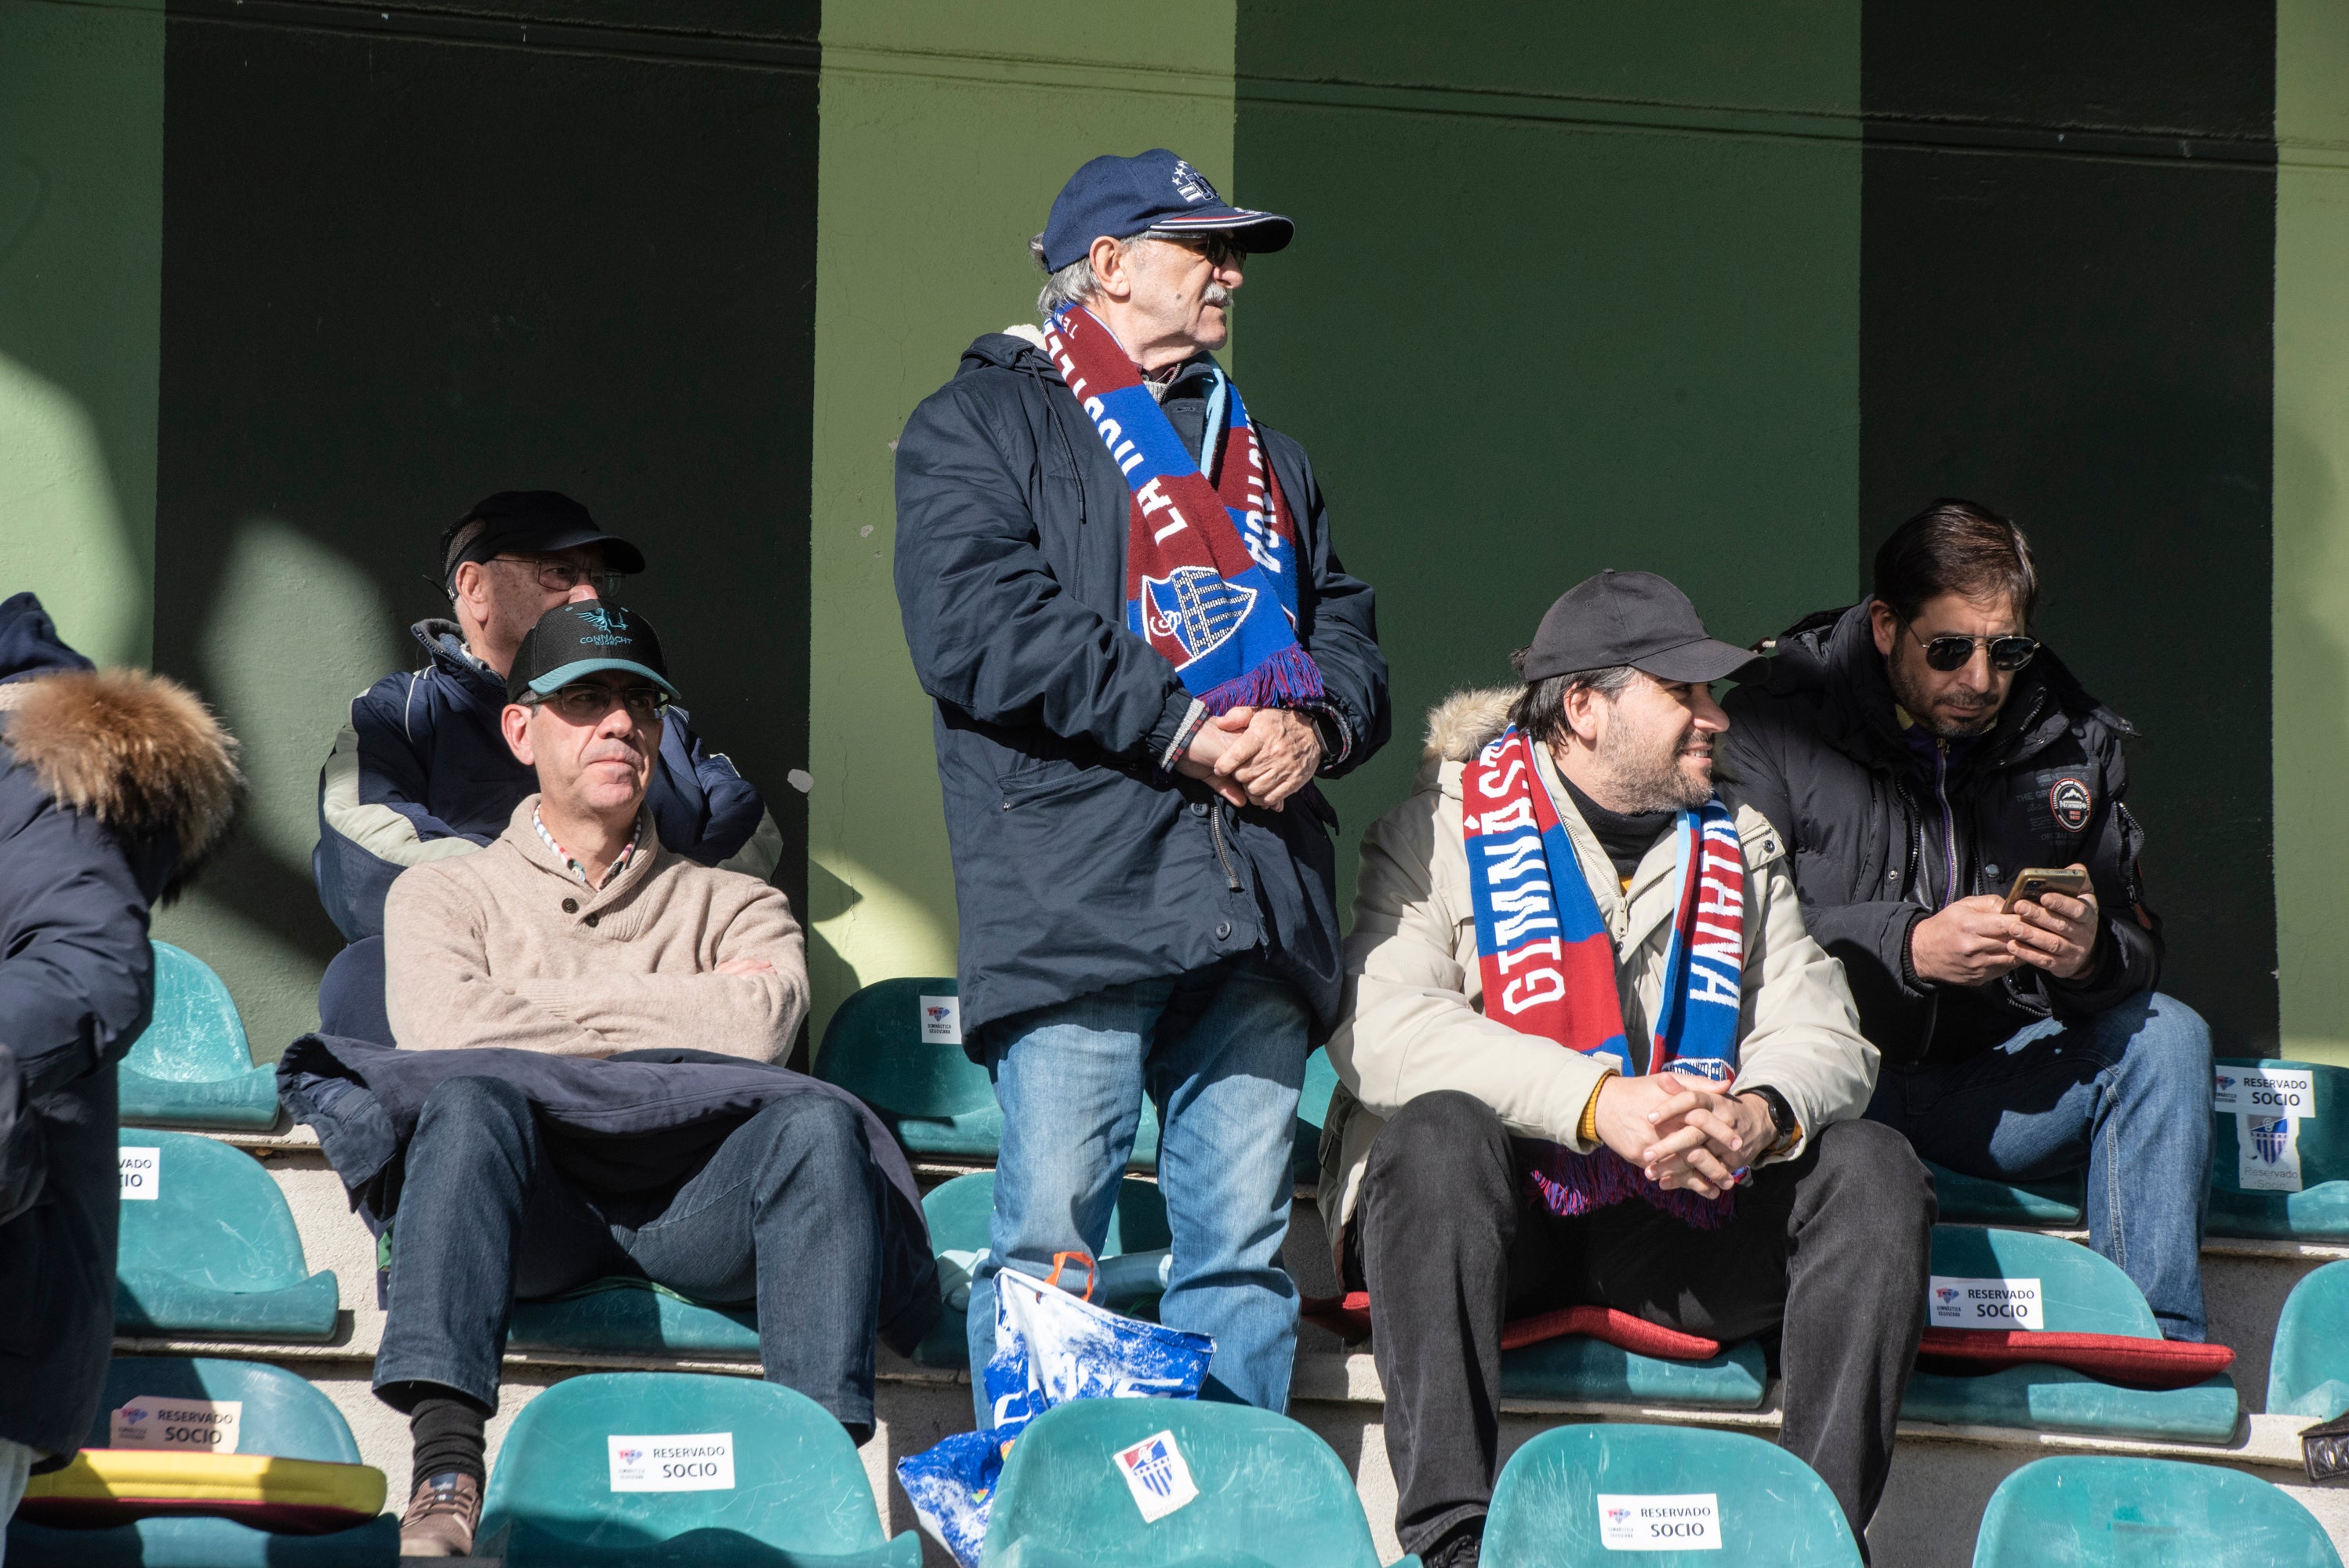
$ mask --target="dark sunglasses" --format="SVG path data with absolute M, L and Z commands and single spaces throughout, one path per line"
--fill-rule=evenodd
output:
M 520 700 L 529 706 L 545 705 L 569 722 L 584 725 L 602 720 L 616 702 L 626 706 L 632 719 L 644 724 L 664 714 L 670 701 L 667 694 L 652 686 L 632 686 L 617 689 L 603 685 L 584 682 L 566 686 L 543 697 L 525 696 Z
M 1978 645 L 1986 647 L 1990 665 L 1999 671 L 2011 673 L 2021 670 L 2032 661 L 2041 645 L 2037 639 L 2017 634 L 1981 637 L 1951 634 L 1924 639 L 1910 629 L 1909 635 L 1924 648 L 1928 666 L 1940 673 L 1952 673 L 1969 665 Z

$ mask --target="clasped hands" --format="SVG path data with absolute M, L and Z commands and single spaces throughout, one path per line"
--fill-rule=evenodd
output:
M 1253 806 L 1277 811 L 1318 772 L 1322 754 L 1319 735 L 1310 716 L 1289 709 L 1238 707 L 1208 720 L 1194 736 L 1174 770 L 1202 781 L 1236 807 Z
M 1664 1190 L 1688 1189 L 1710 1200 L 1739 1183 L 1739 1172 L 1756 1163 L 1781 1135 L 1766 1101 L 1755 1095 L 1733 1096 L 1713 1083 L 1665 1071 L 1638 1077 L 1610 1076 L 1599 1089 L 1596 1121 L 1599 1140 Z

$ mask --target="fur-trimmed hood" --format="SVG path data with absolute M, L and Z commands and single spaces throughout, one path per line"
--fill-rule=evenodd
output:
M 1516 687 L 1468 689 L 1451 694 L 1430 711 L 1422 760 L 1430 762 L 1465 761 L 1479 749 L 1500 736 L 1507 727 L 1509 710 L 1519 693 Z
M 96 818 L 124 840 L 146 840 L 171 833 L 177 850 L 165 896 L 170 896 L 222 844 L 241 801 L 245 782 L 237 762 L 238 744 L 201 700 L 174 680 L 133 669 L 98 670 L 58 639 L 36 596 L 23 593 L 0 604 L 0 738 L 58 804 Z

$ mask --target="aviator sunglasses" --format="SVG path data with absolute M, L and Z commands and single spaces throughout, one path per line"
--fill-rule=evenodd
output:
M 1971 662 L 1976 645 L 1985 646 L 1991 666 L 2002 672 L 2017 672 L 2030 663 L 2041 645 L 2037 639 L 2019 634 L 1980 637 L 1949 634 L 1927 639 L 1918 635 L 1912 628 L 1905 628 L 1925 651 L 1926 662 L 1935 671 L 1945 673 L 1957 671 Z

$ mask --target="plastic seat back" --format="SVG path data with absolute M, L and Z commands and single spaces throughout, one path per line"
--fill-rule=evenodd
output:
M 171 944 L 152 941 L 155 992 L 150 1021 L 126 1055 L 119 1073 L 122 1119 L 127 1125 L 168 1124 L 254 1130 L 274 1126 L 278 1115 L 274 1068 L 254 1064 L 238 1011 L 224 984 L 201 959 Z
M 932 1190 L 922 1201 L 934 1250 L 974 1252 L 988 1247 L 995 1172 L 977 1171 L 955 1178 Z M 1101 1253 L 1103 1258 L 1170 1246 L 1172 1241 L 1161 1190 L 1155 1183 L 1129 1176 L 1122 1181 Z
M 996 1106 L 987 1071 L 966 1057 L 953 1008 L 958 1010 L 958 985 L 954 976 L 890 978 L 862 987 L 843 1003 L 828 1023 L 815 1063 L 817 1076 L 853 1092 L 887 1119 L 947 1119 Z
M 583 1376 L 557 1384 L 525 1406 L 513 1421 L 489 1480 L 477 1553 L 519 1567 L 595 1561 L 786 1563 L 798 1559 L 917 1564 L 920 1548 L 911 1532 L 886 1542 L 864 1469 L 845 1430 L 812 1400 L 775 1384 L 713 1375 L 633 1372 Z
M 2085 1175 L 2077 1173 L 2044 1182 L 2011 1183 L 1957 1172 L 1929 1161 L 1924 1162 L 1934 1181 L 1939 1219 L 1945 1223 L 2072 1228 L 2082 1223 L 2085 1202 Z
M 1332 1450 L 1309 1430 L 1280 1416 L 1247 1407 L 1182 1400 L 1104 1398 L 1076 1401 L 1051 1408 L 1029 1427 L 1011 1451 L 993 1499 L 982 1563 L 1000 1568 L 1022 1542 L 1021 1558 L 1122 1568 L 1230 1559 L 1236 1551 L 1283 1568 L 1377 1568 L 1379 1561 L 1351 1478 Z M 1146 1519 L 1141 1499 L 1147 1497 L 1159 1518 Z
M 1801 1460 L 1769 1442 L 1748 1436 L 1688 1428 L 1611 1423 L 1561 1427 L 1542 1433 L 1514 1453 L 1497 1480 L 1479 1561 L 1492 1568 L 1599 1568 L 1645 1561 L 1684 1564 L 1691 1550 L 1720 1552 L 1717 1561 L 1751 1568 L 1837 1568 L 1861 1561 L 1841 1511 L 1825 1482 Z
M 264 1363 L 209 1358 L 118 1357 L 109 1364 L 99 1410 L 87 1445 L 93 1448 L 148 1445 L 131 1434 L 144 1427 L 222 1428 L 225 1416 L 235 1417 L 228 1444 L 202 1450 L 356 1464 L 363 1461 L 346 1418 L 326 1396 L 295 1373 Z M 185 1401 L 211 1405 L 211 1422 L 171 1419 Z M 165 1448 L 189 1447 L 175 1438 L 163 1439 Z
M 2271 1414 L 2291 1414 L 2323 1421 L 2349 1411 L 2349 1261 L 2327 1264 L 2302 1278 L 2293 1287 L 2281 1313 L 2271 1350 L 2265 1410 Z
M 1973 1558 L 1974 1568 L 2340 1568 L 2341 1560 L 2313 1516 L 2273 1485 L 2240 1471 L 2188 1462 L 2118 1457 L 2082 1456 L 2040 1460 L 2015 1471 L 2000 1483 L 1985 1509 Z
M 241 1150 L 194 1134 L 129 1129 L 120 1135 L 124 1169 L 118 1265 L 124 1272 L 145 1270 L 166 1274 L 210 1290 L 243 1293 L 274 1290 L 300 1284 L 308 1276 L 296 1224 L 284 1195 L 259 1162 Z
M 1931 1238 L 1931 1274 L 1949 1281 L 2032 1282 L 2016 1288 L 2036 1292 L 2042 1321 L 2018 1319 L 1998 1299 L 1969 1296 L 1970 1286 L 1948 1283 L 1938 1288 L 1959 1294 L 1939 1304 L 1942 1314 L 1955 1313 L 1961 1321 L 1945 1322 L 1930 1301 L 1928 1321 L 1937 1326 L 1990 1329 L 2040 1328 L 2047 1331 L 2160 1338 L 2157 1320 L 2136 1285 L 2114 1263 L 2068 1240 L 2027 1232 L 1937 1225 Z
M 2295 1060 L 2219 1057 L 2214 1069 L 2221 1102 L 2231 1094 L 2238 1108 L 2214 1109 L 2209 1231 L 2217 1234 L 2282 1237 L 2297 1236 L 2349 1237 L 2349 1068 Z

